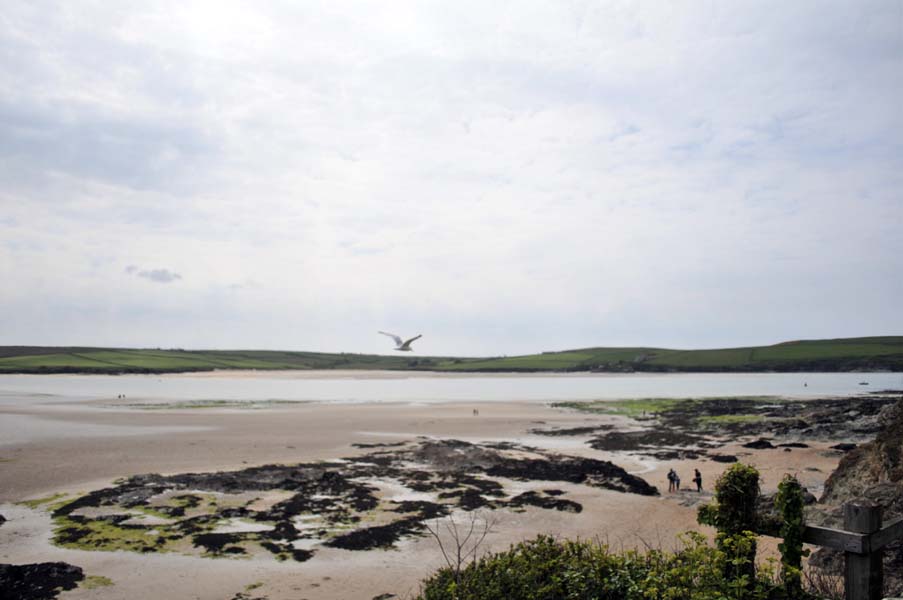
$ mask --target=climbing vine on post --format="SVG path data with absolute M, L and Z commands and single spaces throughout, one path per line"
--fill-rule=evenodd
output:
M 778 492 L 775 498 L 775 505 L 781 516 L 782 522 L 780 533 L 784 541 L 778 545 L 781 555 L 782 580 L 787 597 L 792 599 L 803 598 L 801 583 L 802 557 L 808 555 L 808 551 L 804 551 L 802 538 L 805 527 L 803 510 L 804 506 L 803 488 L 797 479 L 790 475 L 786 475 L 778 487 Z
M 732 581 L 744 582 L 746 586 L 752 586 L 755 581 L 755 569 L 756 541 L 753 533 L 757 528 L 756 506 L 759 494 L 759 473 L 754 467 L 740 463 L 735 463 L 720 476 L 715 485 L 715 501 L 711 504 L 700 507 L 698 514 L 698 522 L 715 527 L 718 531 L 715 542 L 719 549 L 726 554 L 725 576 Z

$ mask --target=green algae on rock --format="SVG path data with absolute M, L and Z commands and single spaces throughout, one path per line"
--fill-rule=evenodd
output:
M 530 507 L 579 513 L 583 506 L 556 493 L 525 492 L 510 497 L 496 477 L 523 481 L 564 482 L 645 495 L 658 495 L 657 489 L 610 462 L 548 453 L 534 448 L 503 444 L 483 445 L 454 440 L 421 440 L 356 457 L 329 462 L 258 466 L 230 472 L 138 475 L 58 505 L 52 510 L 55 543 L 64 547 L 104 551 L 175 552 L 212 557 L 239 558 L 268 553 L 278 560 L 307 561 L 319 546 L 356 550 L 393 547 L 400 539 L 424 534 L 426 521 L 446 516 L 457 510 Z

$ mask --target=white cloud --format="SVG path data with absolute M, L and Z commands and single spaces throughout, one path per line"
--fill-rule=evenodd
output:
M 423 333 L 422 353 L 512 353 L 597 344 L 710 345 L 760 343 L 792 338 L 900 332 L 903 320 L 893 303 L 903 289 L 903 245 L 896 229 L 903 218 L 901 153 L 903 45 L 900 3 L 598 4 L 588 2 L 492 4 L 421 2 L 383 4 L 187 2 L 99 4 L 7 3 L 0 25 L 0 107 L 0 276 L 16 283 L 0 292 L 2 314 L 20 316 L 0 323 L 0 343 L 75 343 L 383 351 L 376 328 Z M 178 278 L 178 285 L 152 286 L 131 277 L 120 289 L 112 284 L 128 265 Z
M 182 279 L 181 275 L 164 268 L 150 269 L 141 269 L 134 265 L 130 265 L 125 268 L 125 273 L 149 280 L 153 282 L 167 284 Z

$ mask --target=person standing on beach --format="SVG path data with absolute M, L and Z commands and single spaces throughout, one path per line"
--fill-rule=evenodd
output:
M 668 492 L 670 493 L 675 490 L 675 484 L 676 474 L 674 470 L 670 469 L 667 476 L 669 483 L 669 487 Z
M 674 476 L 674 491 L 676 492 L 680 491 L 680 478 L 679 476 L 675 471 Z
M 702 480 L 700 471 L 697 469 L 695 469 L 695 473 L 693 481 L 696 484 L 697 488 L 697 492 L 700 493 L 702 492 Z

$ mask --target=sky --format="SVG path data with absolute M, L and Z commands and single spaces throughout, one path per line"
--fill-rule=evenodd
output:
M 392 342 L 377 330 L 422 337 L 413 347 L 420 355 L 509 355 L 592 346 L 729 347 L 814 338 L 903 334 L 903 1 L 742 1 L 377 2 L 4 0 L 0 19 L 0 345 L 84 345 L 125 347 L 240 348 L 391 353 Z

